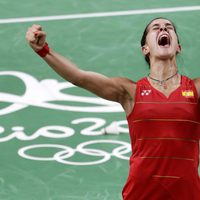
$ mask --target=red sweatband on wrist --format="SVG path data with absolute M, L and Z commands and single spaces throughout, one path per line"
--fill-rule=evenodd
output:
M 42 49 L 36 52 L 40 57 L 45 57 L 50 51 L 50 47 L 49 49 L 48 43 L 45 43 L 45 44 Z

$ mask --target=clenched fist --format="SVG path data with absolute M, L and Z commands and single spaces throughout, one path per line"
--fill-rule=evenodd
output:
M 41 26 L 39 25 L 35 25 L 35 24 L 28 28 L 28 29 L 26 33 L 26 38 L 29 44 L 33 50 L 37 52 L 41 50 L 44 46 L 46 41 L 46 32 L 43 31 Z

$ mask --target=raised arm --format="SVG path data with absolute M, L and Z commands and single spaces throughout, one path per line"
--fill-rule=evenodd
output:
M 122 105 L 126 112 L 129 113 L 132 109 L 135 90 L 135 83 L 126 78 L 114 77 L 116 78 L 110 78 L 98 73 L 86 71 L 80 69 L 73 63 L 71 61 L 50 49 L 46 55 L 43 58 L 48 64 L 50 66 L 61 76 L 68 81 L 78 86 L 88 90 L 102 98 L 118 102 Z M 46 33 L 42 29 L 41 25 L 34 25 L 29 28 L 26 34 L 26 38 L 29 44 L 34 51 L 37 52 L 41 51 L 45 47 L 46 41 Z

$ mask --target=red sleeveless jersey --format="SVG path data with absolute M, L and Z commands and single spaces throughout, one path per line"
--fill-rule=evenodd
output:
M 192 80 L 182 75 L 180 86 L 167 97 L 164 94 L 152 87 L 147 78 L 144 78 L 137 82 L 135 105 L 133 111 L 127 118 L 129 127 L 132 149 L 132 154 L 130 160 L 130 170 L 128 179 L 123 191 L 123 200 L 200 200 L 200 179 L 198 174 L 199 156 L 200 122 L 200 112 L 198 108 L 198 98 L 196 89 Z

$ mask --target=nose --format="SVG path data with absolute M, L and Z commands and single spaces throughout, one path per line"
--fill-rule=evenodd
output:
M 164 31 L 168 32 L 168 30 L 166 26 L 161 26 L 160 28 L 160 32 Z

